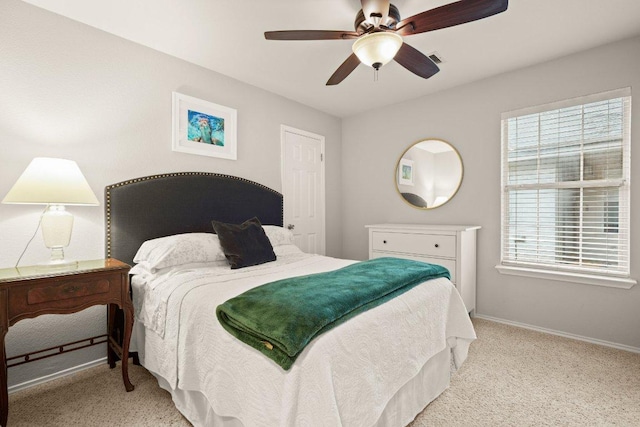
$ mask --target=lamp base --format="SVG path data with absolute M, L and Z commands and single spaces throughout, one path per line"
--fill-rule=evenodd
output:
M 52 269 L 70 269 L 77 268 L 77 261 L 65 259 L 64 252 L 64 248 L 69 245 L 73 223 L 73 216 L 67 211 L 63 205 L 59 205 L 51 204 L 42 216 L 41 220 L 41 224 L 44 242 L 47 247 L 51 249 L 51 256 L 49 260 L 40 264 L 43 268 Z
M 74 260 L 72 261 L 66 260 L 62 262 L 47 262 L 38 264 L 35 266 L 36 270 L 37 270 L 43 273 L 48 272 L 54 272 L 58 273 L 59 272 L 74 271 L 78 269 L 78 262 Z
M 54 257 L 65 257 L 61 249 L 69 245 L 71 237 L 73 224 L 73 215 L 66 210 L 64 205 L 51 204 L 43 214 L 41 218 L 41 225 L 44 243 L 47 247 L 52 249 L 52 260 Z M 53 254 L 59 247 L 60 253 Z
M 43 269 L 66 270 L 72 270 L 77 268 L 78 264 L 76 260 L 65 259 L 63 247 L 51 247 L 51 256 L 49 260 L 38 264 L 38 267 Z

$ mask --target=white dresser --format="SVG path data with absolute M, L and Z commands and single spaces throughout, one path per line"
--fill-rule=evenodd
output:
M 476 232 L 481 226 L 445 225 L 406 224 L 377 224 L 365 226 L 369 229 L 369 259 L 389 256 L 417 260 L 444 266 L 450 271 L 452 281 L 461 295 L 468 312 L 472 313 L 475 309 L 476 293 Z

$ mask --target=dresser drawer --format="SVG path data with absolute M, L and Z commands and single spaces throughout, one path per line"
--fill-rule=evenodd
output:
M 437 257 L 446 257 L 455 258 L 456 254 L 456 240 L 455 236 L 448 235 L 426 234 L 417 234 L 386 232 L 374 232 L 372 234 L 372 250 L 399 253 L 421 255 Z
M 450 273 L 451 277 L 451 281 L 456 285 L 456 264 L 455 260 L 447 259 L 441 259 L 425 257 L 408 255 L 402 254 L 393 254 L 382 252 L 377 251 L 373 251 L 371 258 L 389 257 L 389 256 L 393 257 L 413 260 L 425 262 L 427 263 L 440 265 L 448 269 Z

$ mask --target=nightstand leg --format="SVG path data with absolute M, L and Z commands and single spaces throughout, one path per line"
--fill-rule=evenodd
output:
M 8 401 L 7 378 L 7 371 L 6 356 L 5 345 L 4 341 L 7 330 L 5 329 L 0 332 L 1 338 L 0 353 L 0 357 L 2 361 L 0 368 L 0 426 L 7 427 L 8 411 Z
M 117 304 L 108 304 L 108 338 L 113 337 L 115 321 L 116 311 Z M 108 364 L 111 369 L 115 368 L 117 355 L 110 345 L 107 345 L 108 359 Z
M 8 321 L 7 316 L 8 310 L 7 303 L 8 299 L 6 290 L 3 290 L 0 296 L 0 426 L 5 427 L 7 426 L 8 414 L 8 400 L 7 377 L 7 368 L 5 342 L 5 337 L 8 330 Z
M 124 335 L 122 347 L 122 372 L 123 380 L 127 392 L 134 390 L 134 386 L 130 382 L 128 374 L 128 370 L 129 348 L 132 331 L 134 312 L 131 301 L 125 301 L 123 309 L 125 316 Z

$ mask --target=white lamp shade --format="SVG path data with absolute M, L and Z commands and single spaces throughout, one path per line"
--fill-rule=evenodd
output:
M 4 198 L 2 203 L 11 204 L 52 204 L 97 206 L 99 202 L 76 163 L 70 160 L 51 158 L 34 158 Z
M 373 66 L 374 64 L 385 65 L 394 58 L 403 43 L 402 37 L 395 33 L 389 32 L 376 32 L 359 37 L 351 48 L 362 63 L 369 66 Z

